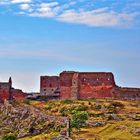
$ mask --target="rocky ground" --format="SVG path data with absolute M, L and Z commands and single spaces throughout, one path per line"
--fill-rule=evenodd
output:
M 45 113 L 41 110 L 28 105 L 29 106 L 23 105 L 22 106 L 16 103 L 12 103 L 11 105 L 8 101 L 5 101 L 4 104 L 0 104 L 0 134 L 1 136 L 7 133 L 11 132 L 15 134 L 16 134 L 17 138 L 19 138 L 27 136 L 31 136 L 43 133 L 47 133 L 53 130 L 59 131 L 59 129 L 66 126 L 67 117 L 60 117 L 50 116 Z
M 84 111 L 88 113 L 88 119 L 86 122 L 86 127 L 81 129 L 77 135 L 77 130 L 73 130 L 71 133 L 71 140 L 92 140 L 96 139 L 101 140 L 134 140 L 140 140 L 140 102 L 134 101 L 109 100 L 79 100 L 71 101 L 73 100 L 55 101 L 44 101 L 46 102 L 38 101 L 33 101 L 29 100 L 21 103 L 16 102 L 10 103 L 6 101 L 2 104 L 0 104 L 0 135 L 1 137 L 5 135 L 10 132 L 16 135 L 17 138 L 23 140 L 65 140 L 67 139 L 70 140 L 70 138 L 65 137 L 67 131 L 66 126 L 68 118 L 72 118 L 72 114 L 76 111 Z

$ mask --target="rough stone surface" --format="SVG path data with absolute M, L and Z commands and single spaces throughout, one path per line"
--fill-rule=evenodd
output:
M 45 113 L 42 111 L 40 111 L 40 110 L 30 106 L 15 105 L 15 102 L 14 104 L 10 104 L 8 100 L 7 102 L 5 99 L 4 104 L 0 104 L 0 135 L 3 135 L 9 132 L 15 132 L 17 133 L 17 137 L 19 138 L 27 136 L 35 135 L 43 133 L 46 133 L 52 130 L 53 128 L 55 131 L 56 126 L 61 125 L 62 125 L 65 127 L 66 127 L 67 119 L 64 117 L 60 117 L 50 116 Z

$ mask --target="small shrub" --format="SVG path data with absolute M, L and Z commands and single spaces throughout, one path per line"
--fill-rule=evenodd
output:
M 94 108 L 95 110 L 99 110 L 103 107 L 99 104 L 94 104 Z
M 3 136 L 2 140 L 17 140 L 16 135 L 15 134 L 10 132 L 11 133 L 9 133 L 4 136 Z
M 47 129 L 50 130 L 55 130 L 55 122 L 53 121 L 49 121 L 47 125 Z
M 64 125 L 60 124 L 56 124 L 55 129 L 55 131 L 60 132 L 64 127 Z
M 60 101 L 65 104 L 70 104 L 74 102 L 75 101 L 71 100 L 65 99 L 67 100 Z
M 83 102 L 80 104 L 84 106 L 86 104 Z
M 66 107 L 65 106 L 61 108 L 59 112 L 62 113 L 65 111 L 66 111 Z
M 89 108 L 88 107 L 84 105 L 81 105 L 77 106 L 73 106 L 71 109 L 71 111 L 85 111 Z
M 59 109 L 55 108 L 50 111 L 54 113 L 58 112 L 58 110 Z
M 92 103 L 90 102 L 88 102 L 88 105 L 92 105 Z
M 47 110 L 51 110 L 53 108 L 51 107 L 53 106 L 49 105 L 44 108 Z
M 70 124 L 71 128 L 76 128 L 77 130 L 81 130 L 79 129 L 86 126 L 86 122 L 88 119 L 88 113 L 85 111 L 77 111 L 79 112 L 75 112 L 72 116 L 72 119 Z
M 91 112 L 88 113 L 90 117 L 95 117 L 96 116 L 95 113 Z
M 24 100 L 23 104 L 24 103 L 28 105 L 31 105 L 31 101 L 27 99 L 28 100 Z
M 113 102 L 109 105 L 115 107 L 124 108 L 124 104 L 123 104 L 120 102 Z
M 61 108 L 59 112 L 60 112 L 62 116 L 67 116 L 67 114 L 68 108 L 66 108 L 65 106 Z

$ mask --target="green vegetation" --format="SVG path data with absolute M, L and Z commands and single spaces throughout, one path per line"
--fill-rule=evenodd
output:
M 31 105 L 33 105 L 38 108 L 44 108 L 47 114 L 50 114 L 56 116 L 68 116 L 71 118 L 72 122 L 71 124 L 74 129 L 73 130 L 71 134 L 72 139 L 74 140 L 77 138 L 83 138 L 86 140 L 92 140 L 96 139 L 101 140 L 132 140 L 130 139 L 138 140 L 140 139 L 140 135 L 136 134 L 135 130 L 140 127 L 140 120 L 136 119 L 139 117 L 140 112 L 139 103 L 134 101 L 111 100 L 102 100 L 95 99 L 91 100 L 75 100 L 53 101 L 48 101 L 41 104 L 40 103 L 39 101 L 32 101 Z M 91 122 L 86 127 L 82 127 L 86 125 L 85 123 L 87 118 L 87 113 L 88 115 L 88 121 Z M 45 134 L 40 134 L 42 135 L 38 135 L 38 137 L 43 137 L 41 136 Z M 80 130 L 77 136 L 77 129 Z M 46 109 L 47 106 L 50 109 Z M 84 121 L 84 123 L 79 121 Z M 60 129 L 63 130 L 63 127 Z M 132 115 L 135 114 L 134 116 Z
M 2 140 L 17 140 L 16 135 L 13 133 L 9 133 L 5 135 L 2 137 Z
M 77 128 L 75 129 L 80 130 L 80 128 L 87 126 L 86 125 L 86 120 L 88 120 L 88 113 L 84 111 L 80 111 L 76 112 L 72 115 L 71 128 Z
M 74 140 L 77 138 L 82 138 L 86 140 L 95 140 L 93 139 L 100 140 L 140 140 L 140 109 L 139 102 L 135 101 L 115 100 L 102 100 L 97 99 L 95 100 L 68 100 L 60 101 L 56 100 L 46 101 L 31 101 L 31 100 L 21 103 L 17 103 L 17 106 L 30 108 L 32 107 L 38 109 L 37 114 L 41 113 L 51 116 L 66 118 L 69 117 L 71 120 L 70 126 L 72 127 L 71 138 Z M 51 137 L 60 135 L 60 132 L 66 131 L 66 126 L 65 126 L 58 122 L 54 121 L 48 121 L 45 119 L 41 119 L 41 115 L 40 117 L 35 119 L 35 124 L 29 129 L 24 129 L 21 126 L 23 133 L 29 132 L 27 133 L 31 135 L 19 140 L 47 140 L 51 139 Z M 22 125 L 27 128 L 24 124 L 28 125 L 32 121 L 34 123 L 34 117 L 30 121 L 30 115 L 27 120 L 26 118 L 28 114 L 25 110 L 25 117 L 23 114 L 22 118 L 14 120 L 13 122 L 15 126 L 23 121 Z M 10 132 L 16 132 L 10 126 L 3 127 L 4 137 L 2 138 L 7 138 Z M 3 113 L 0 113 L 0 121 L 1 125 L 3 120 L 7 119 L 7 116 L 3 115 Z M 20 130 L 16 130 L 17 133 Z M 39 134 L 37 130 L 40 130 Z M 42 133 L 43 130 L 47 130 L 45 131 Z M 14 114 L 11 112 L 13 116 Z M 25 124 L 24 122 L 25 119 Z

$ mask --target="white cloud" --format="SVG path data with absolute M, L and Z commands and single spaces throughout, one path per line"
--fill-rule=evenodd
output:
M 58 2 L 51 2 L 49 3 L 42 3 L 41 2 L 40 7 L 44 8 L 49 7 L 53 7 L 59 4 Z
M 129 9 L 135 4 L 133 3 L 128 4 L 127 2 L 124 6 L 124 8 L 120 9 L 116 6 L 120 3 L 116 2 L 114 8 L 113 6 L 105 5 L 105 7 L 94 7 L 93 2 L 82 0 L 84 5 L 81 6 L 77 4 L 80 3 L 80 0 L 76 1 L 78 2 L 72 1 L 67 2 L 69 3 L 63 3 L 55 1 L 53 2 L 41 2 L 41 0 L 36 3 L 34 0 L 1 0 L 0 3 L 3 2 L 7 2 L 18 5 L 20 8 L 18 12 L 18 14 L 22 15 L 22 14 L 30 16 L 37 17 L 52 18 L 62 22 L 64 22 L 76 24 L 83 24 L 88 26 L 109 27 L 129 27 L 129 26 L 137 24 L 139 20 L 140 12 L 138 11 L 132 10 L 128 10 Z M 127 7 L 127 10 L 125 8 Z
M 74 10 L 69 10 L 65 11 L 60 15 L 59 15 L 57 19 L 64 22 L 72 23 L 83 24 L 91 26 L 112 26 L 110 27 L 117 26 L 129 26 L 137 15 L 137 13 L 130 13 L 132 14 L 124 13 L 119 13 L 112 11 L 108 11 L 104 9 L 95 9 L 97 10 L 88 11 L 84 11 L 78 12 Z
M 51 2 L 49 3 L 42 3 L 38 6 L 40 7 L 36 9 L 36 12 L 29 14 L 30 16 L 45 17 L 55 17 L 56 16 L 58 11 L 59 11 L 60 7 L 57 5 L 60 3 L 56 2 Z
M 26 10 L 30 9 L 30 5 L 28 4 L 21 4 L 20 7 L 22 10 Z
M 28 3 L 32 1 L 30 0 L 11 0 L 11 3 L 15 4 L 22 3 Z

